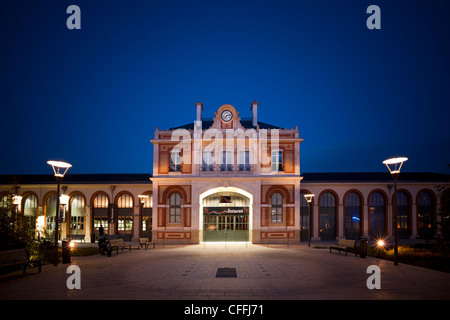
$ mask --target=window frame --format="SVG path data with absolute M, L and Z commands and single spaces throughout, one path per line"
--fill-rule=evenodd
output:
M 172 150 L 170 151 L 169 168 L 169 172 L 181 172 L 181 150 Z
M 239 158 L 238 167 L 240 172 L 246 172 L 251 171 L 250 160 L 250 153 L 248 150 L 244 150 L 239 152 Z
M 222 151 L 222 162 L 220 168 L 222 172 L 229 172 L 233 171 L 232 165 L 233 163 L 233 152 L 229 151 Z M 230 161 L 227 161 L 228 160 Z
M 284 219 L 283 214 L 283 196 L 282 194 L 278 192 L 274 192 L 271 196 L 271 222 L 274 223 L 283 223 Z
M 169 223 L 176 224 L 181 224 L 181 195 L 177 192 L 175 192 L 170 195 L 169 200 Z
M 284 158 L 283 149 L 272 149 L 271 154 L 271 171 L 274 172 L 284 172 L 284 164 L 283 166 Z
M 202 172 L 214 172 L 214 158 L 213 151 L 203 151 L 202 154 Z M 209 164 L 209 161 L 205 161 L 205 157 L 206 155 L 207 159 L 211 161 Z

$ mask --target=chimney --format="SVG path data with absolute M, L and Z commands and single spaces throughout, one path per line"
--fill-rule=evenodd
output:
M 203 106 L 201 102 L 197 102 L 196 105 L 196 121 L 202 121 L 202 116 Z
M 257 118 L 257 113 L 258 103 L 259 102 L 253 101 L 251 106 L 252 116 L 252 123 L 253 127 L 257 127 L 258 123 Z

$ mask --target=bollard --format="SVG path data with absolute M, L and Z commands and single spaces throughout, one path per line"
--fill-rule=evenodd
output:
M 71 261 L 71 257 L 69 241 L 63 240 L 62 243 L 62 262 L 63 264 L 72 262 Z
M 367 238 L 361 238 L 360 241 L 360 257 L 362 258 L 366 258 L 367 250 L 367 245 L 368 241 Z

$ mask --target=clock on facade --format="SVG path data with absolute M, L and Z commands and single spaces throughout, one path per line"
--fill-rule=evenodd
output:
M 222 112 L 221 117 L 223 121 L 228 122 L 232 119 L 232 112 L 230 110 L 226 110 Z

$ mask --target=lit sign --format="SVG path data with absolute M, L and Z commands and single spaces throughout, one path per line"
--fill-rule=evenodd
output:
M 236 215 L 242 214 L 246 215 L 250 212 L 248 207 L 204 207 L 203 209 L 203 213 L 209 215 Z

